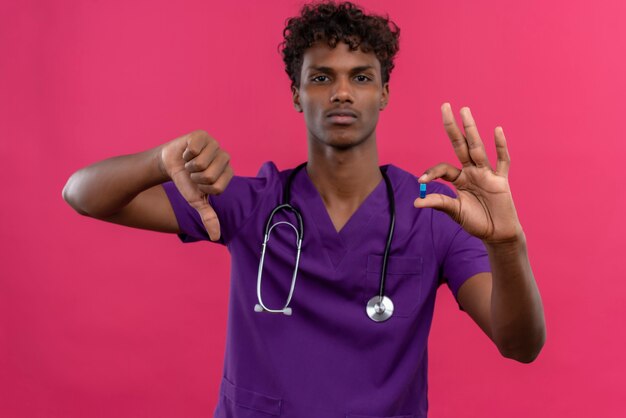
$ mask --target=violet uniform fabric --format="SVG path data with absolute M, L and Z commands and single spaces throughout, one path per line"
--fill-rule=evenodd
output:
M 392 165 L 384 167 L 392 183 L 396 202 L 396 224 L 388 265 L 386 293 L 395 304 L 394 316 L 382 323 L 373 322 L 365 313 L 367 300 L 378 294 L 381 267 L 390 217 L 385 181 L 379 184 L 340 231 L 336 232 L 320 196 L 304 169 L 297 173 L 292 185 L 291 202 L 303 215 L 304 233 L 300 266 L 292 302 L 293 316 L 253 311 L 257 300 L 257 274 L 265 225 L 270 212 L 282 202 L 284 185 L 291 170 L 279 172 L 273 163 L 265 163 L 255 178 L 234 177 L 225 192 L 210 199 L 221 223 L 221 243 L 227 245 L 231 255 L 231 276 L 226 348 L 222 382 L 215 417 L 361 418 L 366 417 L 426 417 L 428 407 L 427 392 L 427 344 L 437 288 L 445 280 L 455 296 L 465 280 L 478 273 L 490 271 L 486 250 L 481 241 L 469 235 L 445 214 L 434 210 L 414 208 L 413 201 L 419 194 L 419 185 L 414 176 Z M 296 253 L 294 230 L 279 224 L 272 233 L 266 255 L 262 286 L 263 302 L 270 308 L 282 308 L 288 296 Z M 190 207 L 171 182 L 163 184 L 176 215 L 184 243 L 209 239 L 196 211 Z M 428 192 L 453 195 L 450 189 L 440 183 L 430 183 Z M 290 214 L 275 218 L 297 224 Z

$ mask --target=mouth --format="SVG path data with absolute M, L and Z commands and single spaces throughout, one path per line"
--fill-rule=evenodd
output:
M 331 124 L 342 125 L 349 125 L 354 123 L 357 119 L 357 115 L 354 111 L 347 109 L 336 109 L 328 112 L 326 116 L 329 120 Z

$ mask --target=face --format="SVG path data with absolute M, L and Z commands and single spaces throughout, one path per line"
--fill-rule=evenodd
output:
M 321 145 L 343 150 L 358 146 L 370 140 L 375 140 L 375 130 L 380 112 L 387 104 L 389 91 L 387 82 L 383 84 L 380 63 L 373 52 L 365 53 L 359 49 L 351 51 L 346 43 L 338 43 L 334 49 L 323 43 L 316 43 L 304 52 L 299 88 L 293 87 L 293 102 L 296 110 L 303 112 L 308 132 L 309 140 Z

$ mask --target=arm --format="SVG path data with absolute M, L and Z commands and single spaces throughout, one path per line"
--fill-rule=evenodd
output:
M 521 241 L 499 246 L 486 245 L 493 273 L 480 273 L 467 280 L 459 289 L 458 300 L 460 305 L 491 339 L 496 345 L 503 356 L 525 363 L 532 362 L 538 355 L 545 341 L 546 335 L 542 303 L 527 255 L 525 240 L 521 237 Z
M 219 194 L 225 189 L 233 174 L 229 164 L 229 157 L 207 133 L 202 131 L 195 131 L 153 149 L 135 154 L 111 158 L 83 168 L 72 175 L 63 189 L 63 197 L 76 211 L 84 215 L 129 226 L 165 232 L 178 233 L 179 229 L 175 216 L 161 183 L 172 180 L 183 196 L 199 213 L 212 240 L 219 239 L 219 223 L 215 212 L 206 199 L 206 194 Z
M 491 167 L 474 121 L 468 108 L 461 109 L 461 114 L 465 131 L 464 136 L 456 124 L 449 104 L 443 104 L 442 109 L 444 124 L 458 158 L 463 167 L 459 169 L 449 164 L 442 163 L 426 171 L 419 181 L 426 182 L 439 178 L 452 182 L 458 193 L 456 200 L 442 194 L 433 194 L 415 201 L 415 207 L 431 207 L 447 213 L 467 231 L 484 241 L 489 257 L 492 273 L 481 273 L 467 280 L 459 290 L 458 299 L 463 308 L 494 342 L 504 356 L 523 362 L 530 362 L 536 358 L 545 341 L 545 323 L 542 304 L 527 254 L 525 237 L 514 206 L 507 178 L 510 161 L 502 128 L 496 128 L 495 137 L 498 160 L 496 170 Z

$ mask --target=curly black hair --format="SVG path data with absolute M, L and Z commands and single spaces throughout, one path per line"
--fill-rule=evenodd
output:
M 316 42 L 326 42 L 332 49 L 340 42 L 346 43 L 352 51 L 359 48 L 364 52 L 374 52 L 381 65 L 382 83 L 387 83 L 394 65 L 393 60 L 399 49 L 399 39 L 400 29 L 388 16 L 368 15 L 361 8 L 350 2 L 343 2 L 338 4 L 332 1 L 326 1 L 321 3 L 311 3 L 303 6 L 299 16 L 289 18 L 283 31 L 284 40 L 280 45 L 286 72 L 291 80 L 291 87 L 299 88 L 304 51 Z

